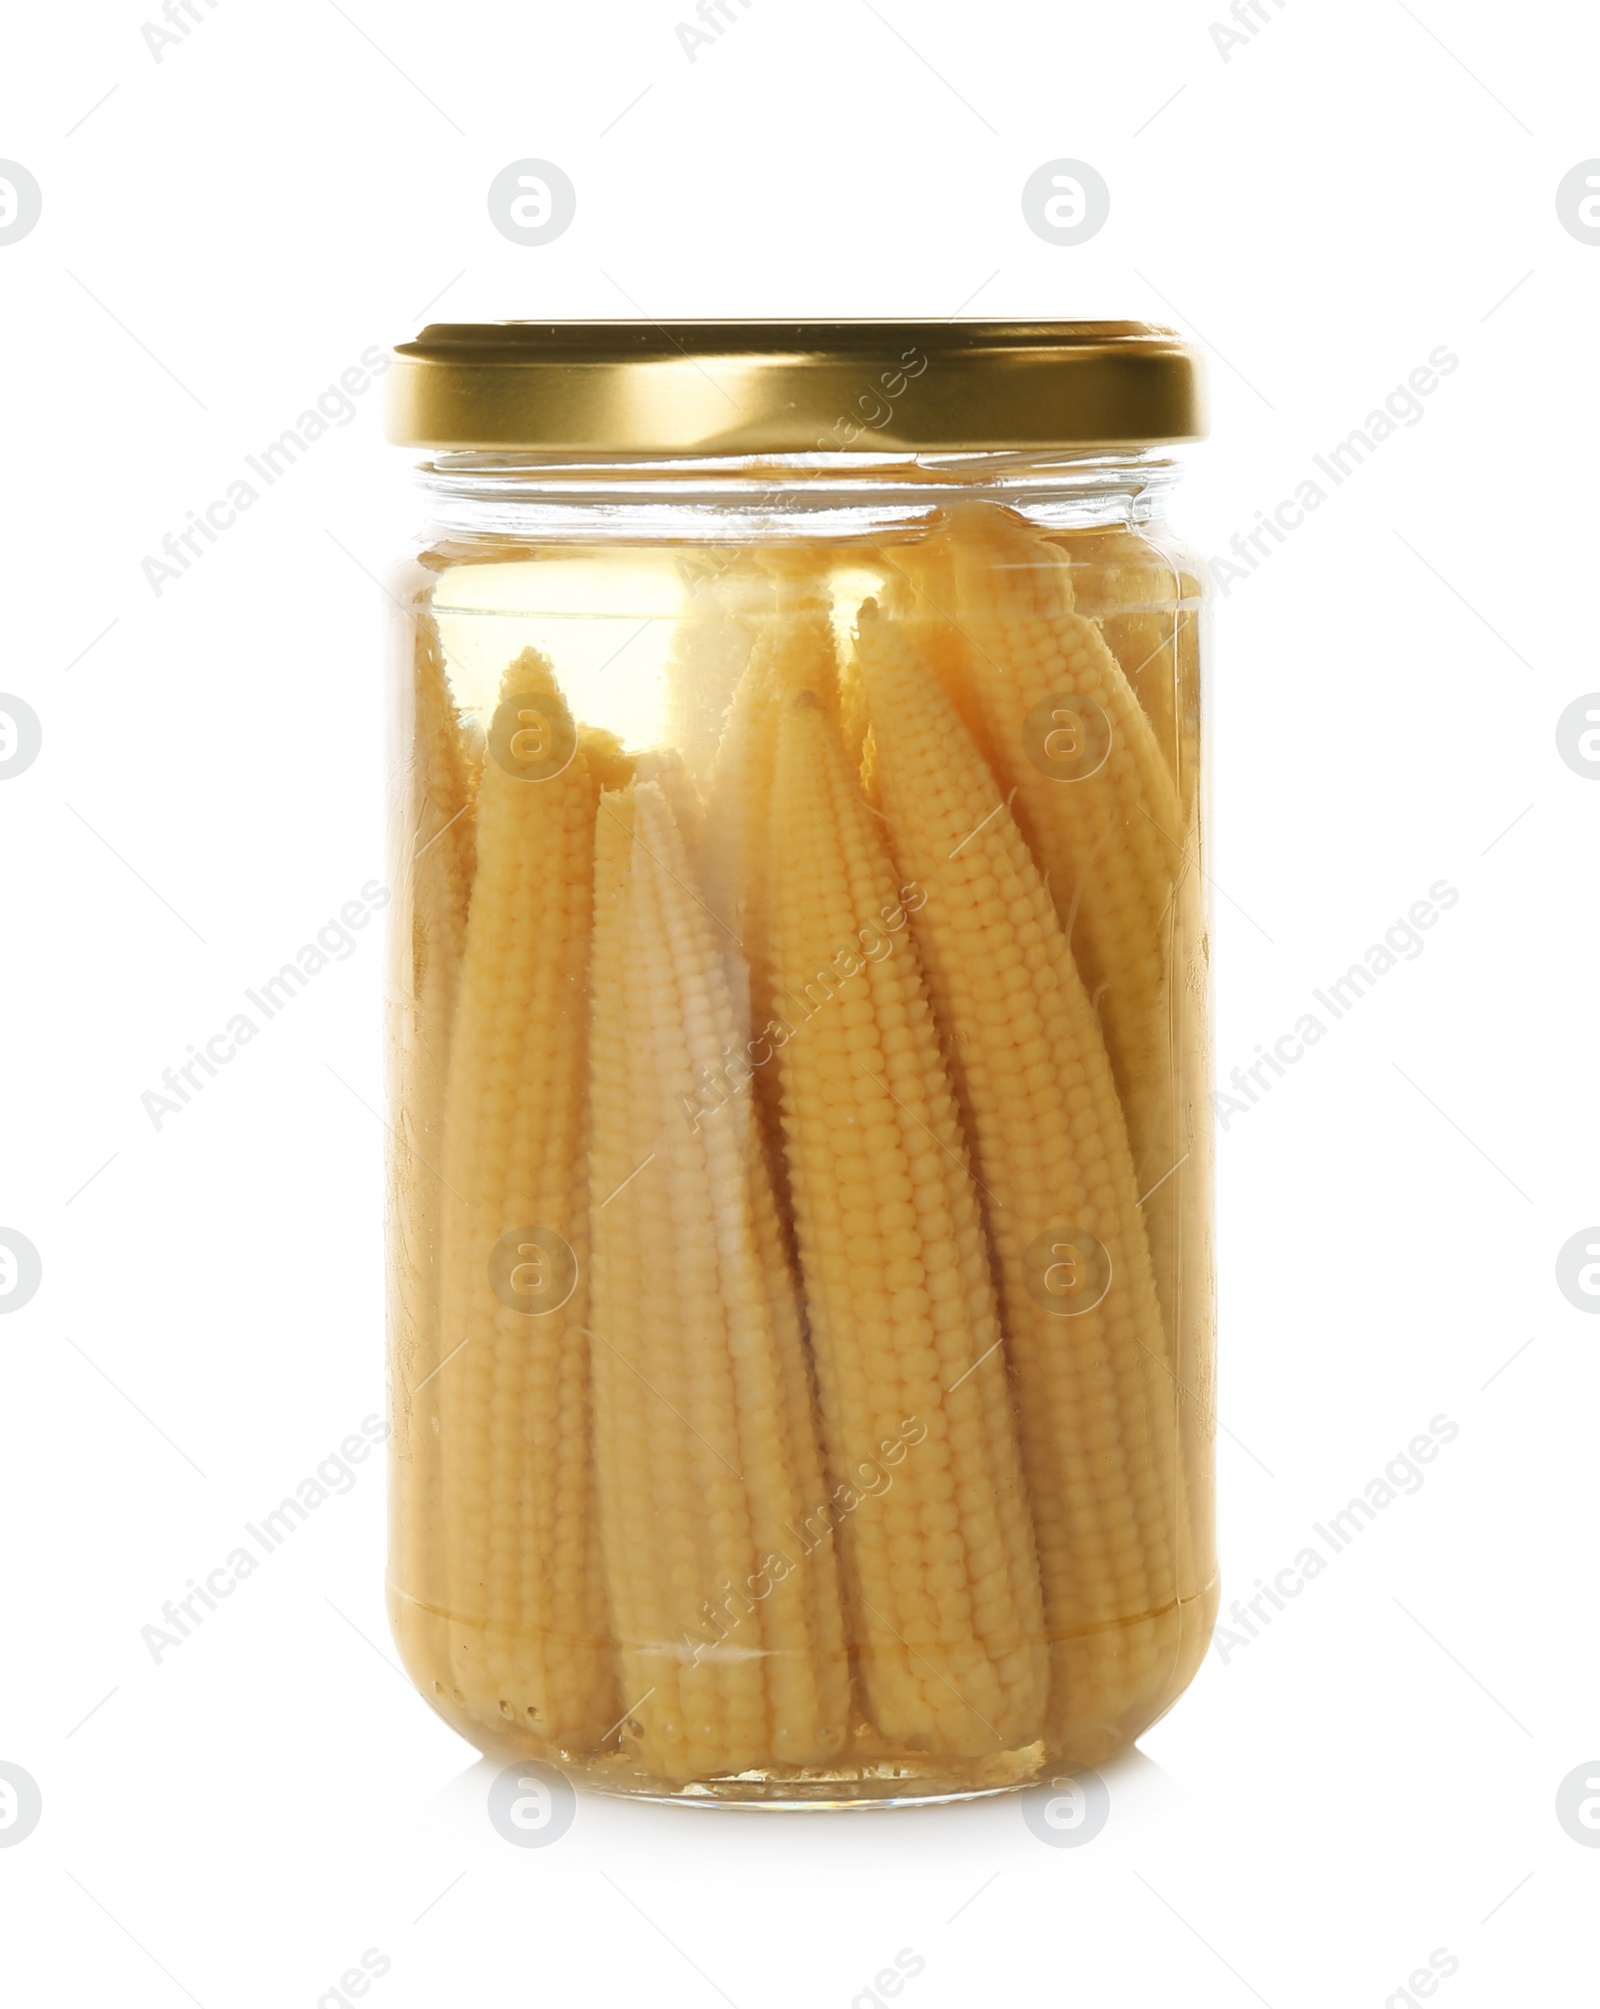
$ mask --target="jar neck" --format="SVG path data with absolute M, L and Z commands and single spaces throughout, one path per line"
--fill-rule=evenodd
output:
M 758 457 L 640 458 L 597 456 L 539 456 L 461 452 L 438 454 L 417 469 L 429 531 L 470 538 L 736 542 L 793 539 L 869 540 L 927 529 L 958 503 L 979 500 L 1002 503 L 1043 529 L 1100 528 L 1143 524 L 1158 516 L 1181 469 L 1181 450 L 1166 446 L 1137 450 L 1013 450 L 921 455 L 826 452 Z

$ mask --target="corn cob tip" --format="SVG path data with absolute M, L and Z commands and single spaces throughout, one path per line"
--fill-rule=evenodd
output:
M 530 645 L 522 650 L 507 666 L 502 676 L 501 689 L 503 695 L 521 691 L 538 690 L 559 693 L 559 688 L 550 659 L 538 649 Z
M 621 789 L 633 777 L 635 759 L 625 751 L 619 738 L 609 730 L 585 725 L 579 728 L 578 740 L 591 772 L 602 787 L 608 790 Z

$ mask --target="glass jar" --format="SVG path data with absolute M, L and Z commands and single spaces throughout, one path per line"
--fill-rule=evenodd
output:
M 1161 517 L 1183 443 L 1201 434 L 1195 360 L 1171 334 L 1142 326 L 950 323 L 435 326 L 398 352 L 390 436 L 425 449 L 423 543 L 396 586 L 390 1050 L 392 1089 L 392 1626 L 411 1678 L 444 1719 L 483 1750 L 548 1761 L 601 1789 L 676 1799 L 826 1807 L 971 1796 L 1108 1759 L 1159 1717 L 1193 1677 L 1215 1618 L 1210 1102 L 1200 751 L 1201 580 Z

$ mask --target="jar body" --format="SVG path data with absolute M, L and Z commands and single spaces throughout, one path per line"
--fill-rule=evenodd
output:
M 1197 1669 L 1214 1617 L 1210 1098 L 1200 752 L 1201 591 L 1190 561 L 1160 525 L 1148 469 L 967 454 L 954 463 L 837 467 L 522 468 L 463 461 L 434 476 L 434 529 L 397 591 L 391 970 L 391 1619 L 408 1671 L 438 1712 L 481 1748 L 551 1761 L 605 1789 L 672 1797 L 828 1806 L 990 1792 L 1114 1755 L 1166 1710 Z

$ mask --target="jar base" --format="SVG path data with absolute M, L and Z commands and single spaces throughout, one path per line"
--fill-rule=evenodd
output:
M 650 1780 L 624 1758 L 584 1765 L 573 1776 L 590 1790 L 609 1796 L 676 1806 L 729 1807 L 782 1812 L 842 1812 L 958 1802 L 1013 1792 L 1037 1779 L 1047 1764 L 1041 1744 L 1002 1754 L 989 1759 L 958 1762 L 946 1758 L 874 1762 L 867 1760 L 784 1772 L 778 1769 L 684 1783 Z
M 1170 1708 L 1192 1679 L 1210 1637 L 1220 1593 L 1217 1578 L 1167 1614 L 1174 1650 L 1166 1675 L 1149 1689 L 1129 1696 L 1125 1714 L 1069 1748 L 1053 1747 L 1041 1738 L 1021 1747 L 979 1757 L 883 1750 L 881 1737 L 863 1721 L 851 1731 L 856 1752 L 830 1763 L 799 1767 L 772 1766 L 691 1780 L 665 1779 L 644 1769 L 628 1749 L 568 1750 L 519 1721 L 506 1704 L 493 1720 L 455 1683 L 450 1648 L 452 1628 L 445 1615 L 388 1586 L 391 1627 L 409 1675 L 440 1718 L 487 1758 L 507 1763 L 529 1760 L 557 1767 L 585 1789 L 611 1797 L 675 1806 L 736 1808 L 778 1812 L 838 1812 L 955 1803 L 1024 1790 L 1060 1773 L 1105 1764 L 1123 1753 Z

